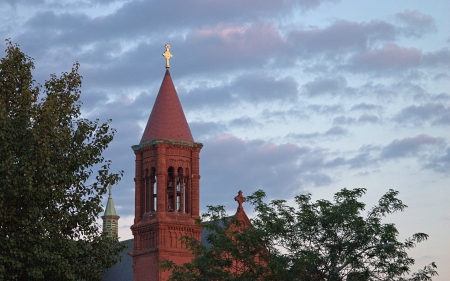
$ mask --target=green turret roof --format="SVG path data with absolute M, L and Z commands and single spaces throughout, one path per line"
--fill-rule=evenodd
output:
M 104 216 L 108 216 L 112 215 L 115 216 L 117 215 L 116 212 L 114 204 L 112 197 L 112 186 L 109 186 L 109 195 L 106 207 L 105 209 Z

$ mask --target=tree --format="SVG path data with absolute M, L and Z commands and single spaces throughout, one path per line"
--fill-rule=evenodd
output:
M 116 241 L 102 234 L 95 221 L 102 210 L 101 201 L 108 185 L 117 183 L 121 175 L 109 172 L 110 162 L 101 157 L 102 152 L 113 139 L 114 131 L 105 123 L 80 118 L 80 90 L 82 77 L 78 73 L 79 64 L 75 64 L 70 72 L 65 72 L 59 77 L 53 74 L 43 87 L 34 82 L 31 72 L 34 67 L 33 60 L 21 52 L 20 48 L 7 40 L 6 56 L 0 60 L 0 280 L 100 280 L 105 270 L 118 261 L 121 248 Z M 97 175 L 93 175 L 93 166 L 99 167 Z
M 397 198 L 398 192 L 391 190 L 381 197 L 377 205 L 370 209 L 364 217 L 365 204 L 359 200 L 367 190 L 361 188 L 351 190 L 344 189 L 336 193 L 333 202 L 325 200 L 311 201 L 311 194 L 295 196 L 296 207 L 289 206 L 285 200 L 273 200 L 267 204 L 264 200 L 267 195 L 261 190 L 246 198 L 254 207 L 255 216 L 252 220 L 252 226 L 245 229 L 239 228 L 239 222 L 226 216 L 223 207 L 209 207 L 209 211 L 203 217 L 204 222 L 199 222 L 207 232 L 205 245 L 186 236 L 183 240 L 187 247 L 194 253 L 195 257 L 191 263 L 179 265 L 166 261 L 162 266 L 173 271 L 171 281 L 192 280 L 285 280 L 333 281 L 348 280 L 409 280 L 414 281 L 429 280 L 437 274 L 434 262 L 408 277 L 414 259 L 408 256 L 407 250 L 412 248 L 418 243 L 427 239 L 428 235 L 418 232 L 404 242 L 398 241 L 398 231 L 393 223 L 382 223 L 382 218 L 390 214 L 404 210 L 407 206 Z

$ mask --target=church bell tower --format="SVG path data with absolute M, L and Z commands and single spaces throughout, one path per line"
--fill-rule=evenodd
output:
M 166 44 L 166 51 L 162 54 L 166 59 L 166 71 L 159 91 L 142 137 L 140 143 L 131 147 L 136 155 L 135 166 L 135 219 L 131 229 L 134 236 L 134 251 L 130 253 L 133 259 L 133 265 L 134 281 L 159 281 L 168 279 L 170 272 L 159 270 L 158 263 L 164 260 L 171 260 L 180 264 L 191 261 L 193 257 L 180 242 L 181 236 L 189 236 L 200 240 L 202 228 L 195 224 L 195 219 L 199 218 L 199 156 L 202 144 L 194 141 L 171 77 L 169 70 L 170 46 Z

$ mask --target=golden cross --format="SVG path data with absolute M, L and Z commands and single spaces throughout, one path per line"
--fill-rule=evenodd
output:
M 166 69 L 169 69 L 170 67 L 169 62 L 170 58 L 172 58 L 173 57 L 169 50 L 170 50 L 170 46 L 171 45 L 167 44 L 165 46 L 166 51 L 162 54 L 165 57 L 166 61 Z
M 238 210 L 243 209 L 242 205 L 246 200 L 247 199 L 243 196 L 242 195 L 243 192 L 240 190 L 239 189 L 238 196 L 237 196 L 233 199 L 238 202 Z

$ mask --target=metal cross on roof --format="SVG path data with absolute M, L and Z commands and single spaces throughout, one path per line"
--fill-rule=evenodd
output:
M 165 57 L 166 61 L 166 69 L 169 69 L 170 67 L 169 62 L 170 58 L 172 58 L 173 57 L 169 50 L 170 50 L 170 46 L 171 45 L 167 44 L 165 46 L 166 51 L 162 54 Z
M 243 196 L 242 195 L 243 192 L 240 189 L 238 193 L 238 195 L 233 199 L 238 202 L 238 210 L 243 209 L 242 205 L 246 200 L 247 199 Z

